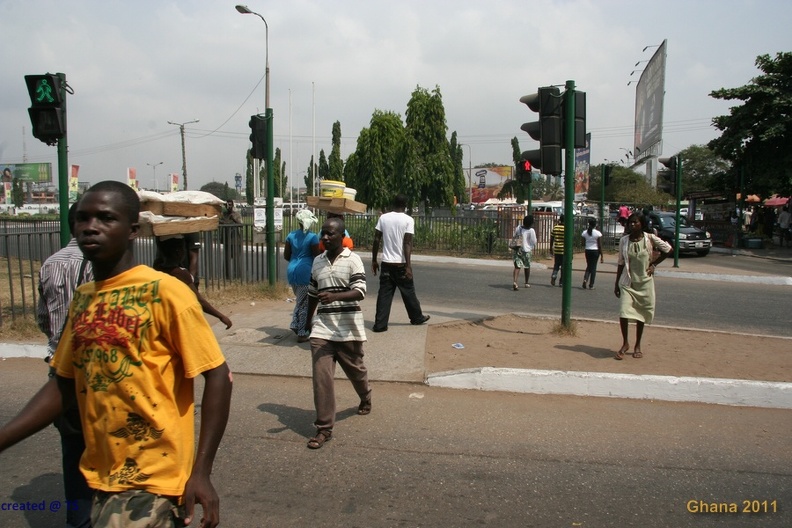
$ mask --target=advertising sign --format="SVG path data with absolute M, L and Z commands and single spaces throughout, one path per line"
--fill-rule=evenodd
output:
M 139 191 L 138 183 L 136 177 L 136 168 L 127 168 L 127 174 L 128 182 L 129 186 L 133 188 L 134 190 Z
M 575 201 L 583 201 L 586 199 L 589 187 L 590 148 L 591 134 L 587 133 L 585 141 L 587 147 L 575 149 L 575 181 L 574 185 Z
M 647 64 L 636 86 L 634 143 L 634 157 L 636 163 L 660 152 L 662 137 L 663 109 L 664 104 L 666 57 L 666 41 L 664 40 Z
M 20 163 L 16 164 L 3 165 L 3 169 L 2 182 L 10 182 L 15 178 L 23 181 L 27 181 L 37 183 L 52 183 L 52 163 Z
M 79 190 L 78 179 L 79 165 L 71 165 L 70 168 L 69 191 L 69 203 L 72 204 L 76 202 L 78 198 L 78 188 Z

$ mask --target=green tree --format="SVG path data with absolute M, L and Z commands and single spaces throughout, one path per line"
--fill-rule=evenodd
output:
M 274 197 L 283 197 L 285 194 L 285 188 L 284 173 L 281 169 L 281 151 L 279 147 L 275 149 L 273 164 L 274 192 Z
M 16 208 L 23 207 L 25 200 L 25 194 L 24 181 L 16 177 L 12 178 L 12 185 L 11 198 L 13 203 Z
M 339 120 L 333 123 L 332 132 L 332 147 L 329 159 L 329 179 L 337 181 L 344 181 L 344 164 L 340 154 L 341 132 L 341 126 Z
M 792 52 L 782 52 L 773 57 L 767 54 L 758 56 L 755 63 L 757 67 L 763 74 L 753 78 L 749 84 L 736 88 L 724 88 L 711 92 L 710 96 L 717 99 L 743 101 L 742 105 L 731 107 L 729 115 L 714 117 L 713 125 L 722 132 L 721 136 L 709 142 L 708 146 L 723 158 L 744 169 L 747 190 L 764 195 L 776 192 L 786 195 L 792 193 L 792 117 Z
M 319 162 L 318 169 L 319 180 L 321 181 L 330 179 L 330 168 L 326 157 L 323 148 L 320 152 Z
M 427 207 L 434 206 L 448 206 L 453 205 L 455 177 L 453 162 L 449 150 L 445 112 L 439 85 L 431 92 L 418 86 L 413 92 L 407 106 L 405 121 L 405 162 L 403 176 L 399 182 L 399 186 L 412 202 L 417 198 Z
M 533 183 L 532 179 L 534 175 L 529 171 L 525 171 L 518 139 L 515 137 L 511 139 L 512 152 L 512 156 L 515 169 L 515 177 L 506 181 L 499 192 L 498 197 L 500 199 L 513 196 L 517 203 L 524 203 L 527 199 Z
M 731 169 L 731 164 L 719 156 L 705 145 L 692 145 L 678 153 L 683 160 L 682 187 L 683 193 L 709 191 L 734 191 L 734 178 L 729 176 Z
M 464 169 L 462 165 L 463 157 L 463 151 L 461 145 L 459 145 L 456 131 L 454 131 L 449 142 L 449 154 L 451 158 L 454 173 L 453 186 L 453 193 L 458 199 L 458 203 L 465 203 L 469 202 L 469 196 L 467 189 Z
M 237 192 L 229 186 L 227 182 L 223 183 L 217 182 L 209 182 L 201 187 L 200 190 L 211 194 L 223 200 L 237 200 L 239 197 Z
M 310 161 L 310 163 L 307 169 L 304 179 L 306 190 L 306 196 L 315 196 L 314 182 L 314 178 L 313 177 L 315 164 L 314 161 L 314 157 L 312 154 Z
M 254 196 L 253 161 L 252 155 L 252 151 L 247 149 L 246 164 L 245 189 L 245 194 L 248 205 L 253 205 L 255 196 Z
M 401 162 L 405 139 L 405 130 L 399 115 L 389 111 L 375 110 L 368 127 L 361 130 L 354 155 L 348 158 L 345 176 L 347 185 L 356 189 L 358 193 L 356 200 L 367 204 L 374 209 L 382 209 L 391 203 L 394 195 L 397 191 L 407 194 L 408 189 L 400 185 L 403 180 L 398 176 L 403 172 Z

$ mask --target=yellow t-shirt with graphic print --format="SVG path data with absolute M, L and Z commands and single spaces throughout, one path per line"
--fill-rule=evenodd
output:
M 162 495 L 181 496 L 192 469 L 194 457 L 194 404 L 193 377 L 224 364 L 222 352 L 193 292 L 178 279 L 145 266 L 137 266 L 108 280 L 83 284 L 76 290 L 70 309 L 68 322 L 52 362 L 59 376 L 74 378 L 86 445 L 80 466 L 90 487 L 104 491 L 139 489 Z

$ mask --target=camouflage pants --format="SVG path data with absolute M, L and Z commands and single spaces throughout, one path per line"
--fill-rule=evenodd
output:
M 93 528 L 183 528 L 184 508 L 178 505 L 175 498 L 156 495 L 142 490 L 131 490 L 122 492 L 111 492 L 95 491 L 91 514 L 91 520 Z

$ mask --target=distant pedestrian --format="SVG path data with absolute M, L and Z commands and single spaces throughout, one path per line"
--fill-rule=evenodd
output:
M 529 289 L 530 285 L 529 282 L 531 266 L 532 253 L 537 243 L 536 233 L 532 226 L 534 221 L 533 215 L 530 214 L 524 217 L 522 224 L 517 227 L 515 231 L 515 237 L 520 236 L 522 241 L 521 246 L 514 250 L 513 259 L 514 268 L 513 275 L 513 290 L 518 290 L 518 286 L 517 282 L 520 269 L 523 269 L 525 278 L 524 287 Z
M 626 226 L 627 218 L 629 217 L 630 211 L 628 207 L 622 203 L 618 209 L 618 222 L 624 227 Z
M 305 330 L 309 304 L 308 295 L 308 290 L 311 277 L 311 271 L 314 259 L 320 253 L 319 244 L 319 237 L 311 230 L 318 220 L 310 209 L 301 209 L 295 216 L 299 227 L 288 234 L 284 246 L 284 257 L 289 263 L 287 269 L 287 280 L 295 295 L 295 303 L 290 328 L 297 336 L 297 342 L 302 343 L 309 340 L 309 332 Z
M 400 193 L 393 200 L 393 211 L 381 215 L 376 224 L 372 252 L 372 270 L 375 277 L 380 270 L 377 254 L 382 243 L 382 260 L 375 320 L 372 331 L 377 332 L 387 331 L 392 302 L 396 287 L 400 291 L 411 325 L 421 325 L 428 321 L 431 316 L 423 314 L 420 303 L 416 295 L 411 264 L 412 243 L 414 232 L 414 219 L 406 214 L 407 198 Z
M 582 232 L 582 236 L 585 250 L 586 264 L 587 264 L 583 279 L 582 288 L 594 289 L 598 260 L 600 263 L 604 262 L 601 243 L 602 233 L 596 229 L 597 222 L 594 218 L 588 220 L 588 228 Z
M 671 250 L 671 246 L 656 235 L 645 232 L 646 219 L 638 213 L 634 213 L 628 217 L 627 233 L 620 239 L 616 280 L 614 294 L 621 300 L 620 309 L 620 328 L 623 341 L 622 345 L 615 355 L 615 359 L 621 360 L 629 349 L 628 332 L 628 324 L 630 320 L 636 321 L 636 338 L 633 355 L 634 358 L 642 358 L 641 341 L 645 324 L 651 324 L 655 310 L 655 293 L 653 276 L 657 265 L 663 261 Z M 655 251 L 660 252 L 653 261 L 652 256 Z
M 784 246 L 784 241 L 786 241 L 788 246 L 792 234 L 790 231 L 790 226 L 792 218 L 792 215 L 789 211 L 789 206 L 785 205 L 782 210 L 778 217 L 778 223 L 780 231 L 779 242 L 780 246 Z
M 79 285 L 93 280 L 92 266 L 84 257 L 75 238 L 71 238 L 66 246 L 44 261 L 39 272 L 39 297 L 37 309 L 37 324 L 48 338 L 47 349 L 47 362 L 54 355 L 67 319 L 69 306 L 75 291 Z M 70 507 L 66 508 L 66 528 L 90 528 L 90 512 L 93 494 L 79 468 L 80 459 L 85 449 L 85 442 L 78 408 L 76 403 L 72 406 L 66 409 L 55 419 L 54 424 L 60 433 L 62 456 L 62 468 L 65 498 Z M 73 237 L 77 203 L 70 207 L 68 215 L 69 230 Z M 50 376 L 55 377 L 55 369 L 50 367 Z
M 312 382 L 316 416 L 315 425 L 317 429 L 316 435 L 308 441 L 307 448 L 318 449 L 332 438 L 336 414 L 336 404 L 334 388 L 335 363 L 340 365 L 360 399 L 357 414 L 366 416 L 372 410 L 371 393 L 367 370 L 363 361 L 363 344 L 366 340 L 365 328 L 360 303 L 365 297 L 366 289 L 365 267 L 357 254 L 342 246 L 345 228 L 343 220 L 331 217 L 322 226 L 321 237 L 327 250 L 313 260 L 310 285 L 308 289 L 309 305 L 305 329 L 310 335 L 312 359 Z
M 220 226 L 220 237 L 224 247 L 225 277 L 229 279 L 239 278 L 241 271 L 242 220 L 240 213 L 235 209 L 233 200 L 227 200 L 226 205 L 226 209 L 223 211 L 219 220 Z
M 551 276 L 551 285 L 555 286 L 560 270 L 561 276 L 559 282 L 559 286 L 563 285 L 564 244 L 565 232 L 564 220 L 565 220 L 564 214 L 560 214 L 555 225 L 552 228 L 550 239 L 554 260 L 553 270 Z
M 166 273 L 180 280 L 188 286 L 192 290 L 199 302 L 204 313 L 211 315 L 217 318 L 225 325 L 227 329 L 231 327 L 233 323 L 230 319 L 216 308 L 200 293 L 195 284 L 194 276 L 181 264 L 185 261 L 185 254 L 187 250 L 183 236 L 172 236 L 170 237 L 157 237 L 156 242 L 159 259 L 155 261 L 152 267 L 156 270 Z

